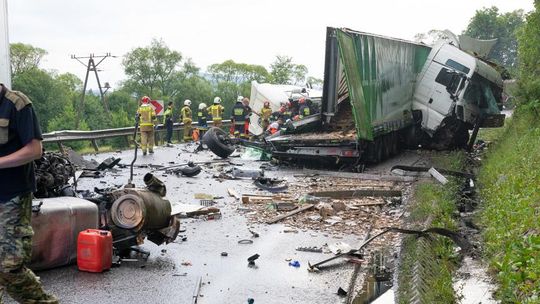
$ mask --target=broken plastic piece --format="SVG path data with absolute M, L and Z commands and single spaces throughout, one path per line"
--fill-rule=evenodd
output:
M 296 260 L 295 261 L 289 262 L 289 266 L 296 267 L 294 268 L 299 268 L 300 266 L 300 262 Z

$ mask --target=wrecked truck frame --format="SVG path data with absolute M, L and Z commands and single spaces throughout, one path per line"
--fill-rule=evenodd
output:
M 317 159 L 337 164 L 352 163 L 361 166 L 366 163 L 377 163 L 396 154 L 403 148 L 425 148 L 439 150 L 459 148 L 471 148 L 480 127 L 501 127 L 504 123 L 504 114 L 500 114 L 501 105 L 502 77 L 492 64 L 461 49 L 454 43 L 440 42 L 432 47 L 414 42 L 341 28 L 328 27 L 326 35 L 325 70 L 320 114 L 307 117 L 303 120 L 286 123 L 286 127 L 280 134 L 262 138 L 263 147 L 276 158 L 287 160 Z M 215 145 L 209 145 L 210 149 L 221 157 L 227 157 L 226 153 L 220 155 L 214 151 Z M 232 143 L 250 144 L 235 139 Z

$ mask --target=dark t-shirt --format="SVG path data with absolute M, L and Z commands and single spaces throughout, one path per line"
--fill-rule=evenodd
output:
M 10 92 L 0 83 L 0 157 L 8 155 L 17 151 L 29 143 L 34 139 L 42 140 L 42 135 L 36 115 L 30 103 L 27 104 L 21 101 L 27 97 L 19 93 L 14 94 Z M 0 169 L 0 204 L 18 195 L 27 193 L 34 192 L 36 187 L 35 183 L 34 166 L 33 161 L 24 165 L 12 168 Z

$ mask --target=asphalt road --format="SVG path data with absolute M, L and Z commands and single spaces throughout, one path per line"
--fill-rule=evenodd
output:
M 198 303 L 247 303 L 250 297 L 257 303 L 342 303 L 343 299 L 336 294 L 339 287 L 346 289 L 353 265 L 343 263 L 319 273 L 307 272 L 307 263 L 329 258 L 331 254 L 300 252 L 294 249 L 299 246 L 320 246 L 343 241 L 353 245 L 361 243 L 361 236 L 330 235 L 314 231 L 300 231 L 296 233 L 283 233 L 284 226 L 279 224 L 255 226 L 251 228 L 260 234 L 260 238 L 251 238 L 250 226 L 245 217 L 238 209 L 242 204 L 227 195 L 227 188 L 233 188 L 239 193 L 253 192 L 255 188 L 249 180 L 227 180 L 220 182 L 212 178 L 214 171 L 205 168 L 202 173 L 193 178 L 156 174 L 169 187 L 167 196 L 171 202 L 200 204 L 194 197 L 194 193 L 205 193 L 223 197 L 217 206 L 222 210 L 223 218 L 218 220 L 182 219 L 181 228 L 187 230 L 180 234 L 188 237 L 186 241 L 177 240 L 167 245 L 157 246 L 147 240 L 142 248 L 152 253 L 147 261 L 125 262 L 119 267 L 103 273 L 80 273 L 74 265 L 38 272 L 46 289 L 58 296 L 63 303 L 191 303 L 198 280 L 203 279 Z M 171 162 L 204 161 L 215 158 L 210 152 L 188 153 L 195 149 L 195 145 L 177 145 L 173 147 L 157 147 L 155 155 L 139 156 L 136 164 L 156 164 L 167 165 Z M 96 187 L 121 186 L 127 182 L 130 169 L 123 169 L 116 172 L 107 172 L 105 178 L 95 179 L 82 178 L 79 182 L 79 190 L 92 190 Z M 122 163 L 129 163 L 133 155 L 131 151 L 86 156 L 100 161 L 110 156 L 122 158 Z M 241 168 L 258 168 L 262 162 L 246 161 L 234 157 L 233 162 L 245 164 Z M 134 183 L 143 188 L 142 176 L 150 170 L 136 168 Z M 295 170 L 288 170 L 286 174 L 276 171 L 266 174 L 294 180 Z M 248 266 L 247 258 L 255 254 L 261 255 L 253 268 Z M 287 259 L 298 260 L 301 266 L 297 268 L 289 266 Z M 252 239 L 252 244 L 237 244 L 240 239 Z M 221 252 L 227 252 L 228 256 L 222 257 Z M 186 262 L 192 265 L 181 265 Z

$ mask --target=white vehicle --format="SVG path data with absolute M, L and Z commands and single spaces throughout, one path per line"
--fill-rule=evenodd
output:
M 499 127 L 504 123 L 504 115 L 499 113 L 502 103 L 503 80 L 500 75 L 492 66 L 448 43 L 440 43 L 433 47 L 421 72 L 418 76 L 413 102 L 413 113 L 417 120 L 421 120 L 421 129 L 432 137 L 436 137 L 440 141 L 449 140 L 448 136 L 454 136 L 454 143 L 460 143 L 467 142 L 469 129 L 476 125 L 480 127 Z M 453 128 L 455 132 L 443 132 L 445 128 Z

